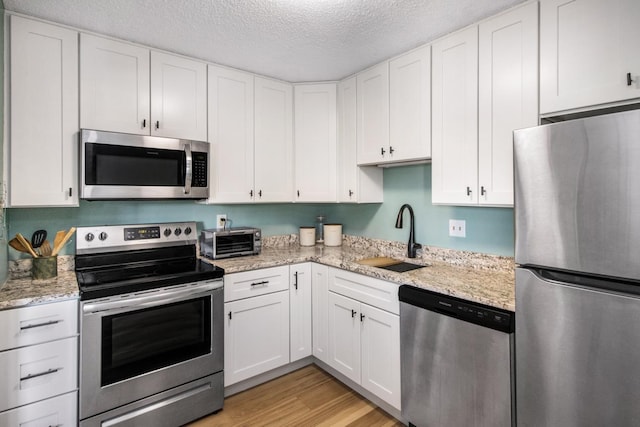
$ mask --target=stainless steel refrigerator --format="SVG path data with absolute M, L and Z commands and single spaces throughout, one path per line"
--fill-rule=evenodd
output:
M 640 426 L 640 110 L 573 120 L 516 131 L 514 135 L 515 174 L 516 270 L 516 414 L 518 427 Z

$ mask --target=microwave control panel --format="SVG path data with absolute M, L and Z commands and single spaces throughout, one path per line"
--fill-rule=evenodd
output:
M 192 177 L 192 187 L 207 187 L 208 156 L 207 153 L 201 152 L 193 152 L 192 155 L 193 168 Z

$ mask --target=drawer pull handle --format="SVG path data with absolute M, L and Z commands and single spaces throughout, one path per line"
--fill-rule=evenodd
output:
M 21 325 L 20 330 L 26 330 L 34 328 L 43 327 L 53 325 L 61 322 L 61 320 L 54 320 L 56 321 L 51 321 L 43 323 L 26 325 L 27 326 L 22 326 Z
M 43 376 L 53 374 L 63 369 L 61 368 L 53 368 L 55 369 L 50 369 L 44 372 L 41 372 L 36 374 L 32 374 L 28 375 L 25 377 L 20 378 L 20 381 L 24 381 L 32 379 Z
M 297 291 L 298 287 L 298 274 L 297 270 L 294 274 L 295 282 L 294 281 L 294 286 Z
M 360 316 L 360 320 L 362 323 L 365 317 L 365 315 L 361 313 Z
M 257 286 L 267 285 L 270 282 L 268 281 L 262 281 L 258 282 L 255 282 L 251 284 L 252 287 Z
M 356 317 L 355 316 L 356 313 L 357 315 L 357 311 L 352 309 L 351 312 L 352 318 Z

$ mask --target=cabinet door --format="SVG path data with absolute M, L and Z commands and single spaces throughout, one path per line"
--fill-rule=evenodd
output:
M 77 153 L 79 124 L 78 117 L 78 35 L 75 31 L 11 15 L 10 30 L 10 93 L 9 156 L 9 204 L 14 207 L 27 206 L 78 206 L 78 195 Z
M 640 2 L 633 0 L 602 1 L 598 0 L 542 0 L 540 4 L 540 113 L 544 114 L 640 97 L 640 56 L 635 54 L 640 36 Z M 631 85 L 627 85 L 627 73 L 631 73 L 633 81 Z
M 377 164 L 388 158 L 389 144 L 389 71 L 388 62 L 384 62 L 357 75 L 357 156 L 359 165 L 368 164 Z
M 80 128 L 149 135 L 151 126 L 150 113 L 149 62 L 150 54 L 148 49 L 83 33 L 80 36 Z
M 389 159 L 393 161 L 407 161 L 431 158 L 431 46 L 424 46 L 389 62 L 390 94 L 390 124 Z
M 329 359 L 327 363 L 332 367 L 356 383 L 360 383 L 361 376 L 360 323 L 360 303 L 332 292 L 328 292 L 329 314 Z
M 256 77 L 255 84 L 255 202 L 289 202 L 293 200 L 292 186 L 293 178 L 292 168 L 293 128 L 292 85 L 272 80 Z
M 207 75 L 206 64 L 174 55 L 151 51 L 151 103 L 152 135 L 203 141 L 207 141 Z
M 0 413 L 0 425 L 5 426 L 36 427 L 73 427 L 77 426 L 77 391 L 60 396 L 10 410 Z
M 400 336 L 399 316 L 361 303 L 361 352 L 362 358 L 361 385 L 368 390 L 390 404 L 399 409 L 401 405 Z
M 433 53 L 432 118 L 432 202 L 448 204 L 476 204 L 478 199 L 477 192 L 477 138 L 478 78 L 478 29 L 474 26 L 434 42 L 432 49 Z
M 536 126 L 538 119 L 538 46 L 537 3 L 530 3 L 524 6 L 507 12 L 480 24 L 479 29 L 479 123 L 478 162 L 479 204 L 513 206 L 513 130 Z
M 290 266 L 290 361 L 293 362 L 308 356 L 312 355 L 312 278 L 311 263 L 304 263 Z
M 336 193 L 336 100 L 336 83 L 326 84 L 296 85 L 294 91 L 295 120 L 294 124 L 295 172 L 295 201 L 308 202 L 335 202 L 337 198 Z
M 328 348 L 329 344 L 328 293 L 328 266 L 319 264 L 311 263 L 312 285 L 312 332 L 313 356 L 326 363 L 329 363 L 329 359 Z
M 383 170 L 375 166 L 357 166 L 357 109 L 356 76 L 338 83 L 337 106 L 338 126 L 337 155 L 338 175 L 337 194 L 338 202 L 350 202 L 373 203 L 383 201 Z
M 227 386 L 289 363 L 289 291 L 284 291 L 236 301 L 225 304 L 226 317 L 225 322 L 225 338 L 224 385 Z
M 254 177 L 254 79 L 252 74 L 221 67 L 208 65 L 208 102 L 210 157 L 210 202 L 240 203 L 253 201 Z

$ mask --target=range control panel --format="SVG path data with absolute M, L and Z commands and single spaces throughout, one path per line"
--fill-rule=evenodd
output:
M 82 254 L 108 252 L 123 250 L 133 250 L 143 247 L 158 247 L 185 244 L 195 244 L 197 237 L 195 222 L 178 222 L 174 223 L 148 224 L 90 226 L 77 228 L 76 249 L 76 254 Z

